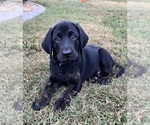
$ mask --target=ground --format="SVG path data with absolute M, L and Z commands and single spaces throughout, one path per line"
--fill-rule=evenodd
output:
M 64 88 L 61 89 L 54 97 L 51 101 L 50 104 L 39 112 L 36 112 L 31 109 L 31 104 L 34 98 L 38 96 L 41 90 L 49 75 L 49 56 L 41 49 L 41 42 L 50 27 L 60 20 L 70 20 L 79 23 L 89 36 L 89 44 L 93 44 L 101 46 L 108 50 L 116 61 L 125 67 L 127 63 L 127 56 L 138 64 L 147 68 L 150 67 L 150 43 L 149 45 L 150 37 L 149 38 L 150 30 L 150 20 L 148 15 L 150 14 L 149 3 L 144 3 L 140 4 L 133 2 L 129 2 L 128 7 L 124 0 L 102 1 L 104 0 L 87 1 L 85 4 L 80 1 L 68 0 L 59 1 L 51 0 L 52 1 L 42 0 L 40 1 L 34 0 L 33 1 L 45 6 L 46 10 L 43 14 L 29 21 L 22 24 L 20 18 L 8 21 L 0 24 L 0 28 L 4 29 L 0 36 L 0 61 L 2 78 L 0 82 L 2 83 L 0 90 L 3 94 L 0 94 L 1 101 L 0 104 L 2 104 L 1 108 L 2 116 L 0 114 L 0 120 L 2 124 L 11 124 L 15 123 L 16 125 L 23 121 L 24 124 L 29 125 L 98 125 L 110 125 L 137 124 L 148 125 L 150 122 L 150 96 L 149 91 L 150 87 L 149 83 L 150 79 L 150 73 L 149 69 L 145 74 L 137 78 L 133 78 L 134 71 L 136 71 L 135 67 L 131 67 L 124 75 L 117 79 L 113 78 L 109 85 L 103 85 L 93 84 L 89 82 L 85 82 L 81 91 L 76 98 L 72 100 L 71 105 L 63 112 L 53 112 L 52 105 L 57 97 L 58 98 Z M 13 102 L 21 97 L 23 97 L 24 107 L 24 112 L 18 111 L 12 109 Z M 23 43 L 23 49 L 22 46 L 22 41 Z
M 11 12 L 18 8 L 18 6 L 20 6 L 20 5 L 19 3 L 18 5 L 18 1 L 3 1 L 5 2 L 0 2 L 0 14 L 1 14 L 5 12 Z M 23 12 L 29 12 L 37 8 L 38 6 L 33 3 L 29 1 L 28 1 L 24 3 L 23 6 Z M 19 2 L 20 3 L 20 0 Z

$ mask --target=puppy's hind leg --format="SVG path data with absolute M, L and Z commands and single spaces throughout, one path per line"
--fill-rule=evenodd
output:
M 98 75 L 99 77 L 98 76 L 99 80 L 99 83 L 102 84 L 107 84 L 107 81 L 110 75 L 111 77 L 112 73 L 112 69 L 114 64 L 114 62 L 111 56 L 108 51 L 102 48 L 100 48 L 99 51 L 99 61 L 100 75 Z

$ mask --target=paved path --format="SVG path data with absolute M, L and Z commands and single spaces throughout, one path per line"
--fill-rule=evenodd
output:
M 21 4 L 19 5 L 18 3 L 16 6 L 16 9 L 10 12 L 4 12 L 0 14 L 0 22 L 1 22 L 11 19 L 21 16 L 23 13 L 23 9 Z
M 23 14 L 23 22 L 27 21 L 39 15 L 45 11 L 45 8 L 42 6 L 38 4 L 34 3 L 34 4 L 38 6 L 37 8 L 32 11 L 28 12 Z

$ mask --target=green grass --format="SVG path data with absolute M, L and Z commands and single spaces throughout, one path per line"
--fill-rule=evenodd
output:
M 108 15 L 104 20 L 103 22 L 105 26 L 109 26 L 107 27 L 111 28 L 112 32 L 115 36 L 120 38 L 123 39 L 127 39 L 127 8 L 123 8 L 115 9 L 116 8 L 108 10 L 107 11 Z

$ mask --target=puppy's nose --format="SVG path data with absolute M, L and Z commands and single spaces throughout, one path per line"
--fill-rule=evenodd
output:
M 69 58 L 72 52 L 71 49 L 66 49 L 62 51 L 62 53 L 65 58 Z

